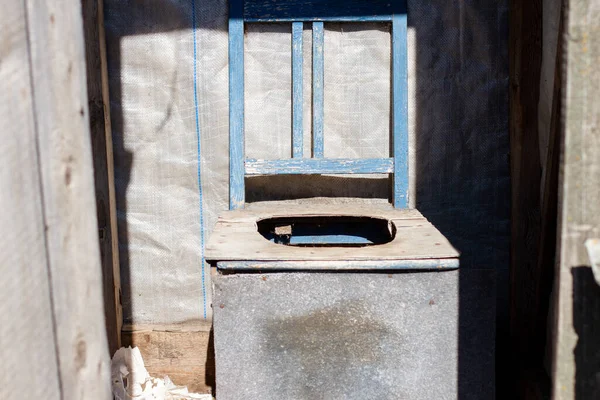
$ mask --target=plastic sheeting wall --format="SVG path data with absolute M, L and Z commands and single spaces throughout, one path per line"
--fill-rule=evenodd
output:
M 106 23 L 124 313 L 125 324 L 170 324 L 211 318 L 209 272 L 203 261 L 203 245 L 218 216 L 228 205 L 228 117 L 227 2 L 222 0 L 191 1 L 167 0 L 105 0 Z M 509 243 L 509 213 L 507 1 L 465 0 L 457 2 L 409 0 L 409 91 L 411 200 L 462 253 L 462 268 L 496 268 L 499 272 L 501 315 L 505 306 Z M 390 48 L 389 26 L 382 24 L 325 24 L 325 156 L 330 157 L 386 157 L 389 153 Z M 283 24 L 248 26 L 246 33 L 246 152 L 252 158 L 289 158 L 291 151 L 291 26 Z M 325 196 L 388 198 L 388 184 L 385 177 L 256 177 L 247 181 L 249 201 L 302 197 Z M 305 154 L 310 154 L 310 30 L 305 30 Z

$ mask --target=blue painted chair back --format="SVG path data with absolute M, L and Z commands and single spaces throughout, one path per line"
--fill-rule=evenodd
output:
M 386 173 L 391 175 L 393 188 L 392 203 L 396 208 L 406 208 L 408 204 L 408 134 L 407 101 L 407 27 L 406 0 L 230 0 L 229 31 L 230 165 L 230 209 L 244 208 L 245 192 L 244 177 L 250 175 L 289 174 L 377 174 Z M 360 22 L 384 21 L 391 22 L 392 74 L 391 126 L 392 134 L 391 157 L 374 159 L 324 159 L 323 136 L 324 45 L 324 22 Z M 244 149 L 244 23 L 291 22 L 292 29 L 292 158 L 283 160 L 254 160 L 245 158 Z M 302 34 L 305 23 L 312 23 L 312 103 L 312 158 L 305 158 L 303 154 L 303 100 L 302 85 L 303 45 Z

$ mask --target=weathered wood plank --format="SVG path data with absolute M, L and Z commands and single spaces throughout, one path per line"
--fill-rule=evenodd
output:
M 390 270 L 443 270 L 456 269 L 460 266 L 458 258 L 449 258 L 447 259 L 407 260 L 375 261 L 368 260 L 364 261 L 225 261 L 217 263 L 217 268 L 223 270 L 256 271 L 312 270 L 316 271 L 320 270 L 324 271 L 339 270 L 381 271 Z
M 60 399 L 61 395 L 55 341 L 55 333 L 45 240 L 45 226 L 38 158 L 36 154 L 36 140 L 33 92 L 30 79 L 31 66 L 29 62 L 26 12 L 23 1 L 11 1 L 2 6 L 2 27 L 0 31 L 0 157 L 2 164 L 0 171 L 0 208 L 0 225 L 3 229 L 3 238 L 0 242 L 0 272 L 3 278 L 0 293 L 0 347 L 1 351 L 0 376 L 0 398 L 13 399 L 24 397 L 44 399 Z
M 255 22 L 284 21 L 326 21 L 330 20 L 339 21 L 389 21 L 397 6 L 397 2 L 384 0 L 371 0 L 367 1 L 361 0 L 334 1 L 322 0 L 290 0 L 283 2 L 275 0 L 245 0 L 244 5 L 244 20 Z
M 219 221 L 230 222 L 251 221 L 269 218 L 279 218 L 291 216 L 314 217 L 326 215 L 348 216 L 367 215 L 375 218 L 401 220 L 412 220 L 427 221 L 419 211 L 415 209 L 403 209 L 400 211 L 395 209 L 388 203 L 361 203 L 351 202 L 340 204 L 331 204 L 313 201 L 300 204 L 294 204 L 289 201 L 272 201 L 248 204 L 245 210 L 237 210 L 225 212 L 219 216 Z
M 388 159 L 300 159 L 278 160 L 254 160 L 250 159 L 245 161 L 245 171 L 246 175 L 298 174 L 367 174 L 390 173 L 394 171 L 394 160 L 390 158 Z
M 392 141 L 394 162 L 393 187 L 393 205 L 398 208 L 408 208 L 408 96 L 407 23 L 406 6 L 404 1 L 397 1 L 403 6 L 402 13 L 393 14 L 392 26 Z
M 110 102 L 109 98 L 104 26 L 103 0 L 82 0 L 82 11 L 84 23 L 87 80 L 91 141 L 93 157 L 95 189 L 100 251 L 104 288 L 103 292 L 106 328 L 110 355 L 114 353 L 120 346 L 120 335 L 122 323 L 122 310 L 119 297 L 120 291 L 120 277 L 114 180 L 114 172 L 110 118 Z
M 389 22 L 393 18 L 389 15 L 369 15 L 365 16 L 348 16 L 330 17 L 326 16 L 316 17 L 298 17 L 290 16 L 274 17 L 270 16 L 260 17 L 254 17 L 244 18 L 244 21 L 248 23 L 275 23 L 298 22 L 352 22 L 356 23 L 367 22 Z
M 324 116 L 324 52 L 324 29 L 323 22 L 313 22 L 313 48 L 312 55 L 313 59 L 312 78 L 312 106 L 313 122 L 312 126 L 313 158 L 322 158 L 324 155 L 323 120 Z
M 302 22 L 293 22 L 292 25 L 292 135 L 293 139 L 292 148 L 293 148 L 292 155 L 295 158 L 303 158 L 303 24 Z
M 594 281 L 585 245 L 587 238 L 600 237 L 600 142 L 599 128 L 600 124 L 600 76 L 597 72 L 597 61 L 600 57 L 600 43 L 597 39 L 600 35 L 600 0 L 581 0 L 568 2 L 565 25 L 564 84 L 563 108 L 564 136 L 559 194 L 559 260 L 556 273 L 557 287 L 555 342 L 553 365 L 553 398 L 558 400 L 599 398 L 600 384 L 597 377 L 600 360 L 600 342 L 597 337 L 600 330 L 600 288 Z
M 229 25 L 229 93 L 230 151 L 229 155 L 230 159 L 229 183 L 230 187 L 230 209 L 243 208 L 245 201 L 244 168 L 244 25 L 242 17 L 243 9 L 243 0 L 232 0 L 230 4 Z
M 31 78 L 35 101 L 34 107 L 43 198 L 48 262 L 54 319 L 56 326 L 56 341 L 62 397 L 66 399 L 111 399 L 108 349 L 104 320 L 104 309 L 95 198 L 86 88 L 85 55 L 81 4 L 79 0 L 55 0 L 43 2 L 27 0 L 28 36 L 30 42 Z
M 217 222 L 206 248 L 206 259 L 216 261 L 240 260 L 279 261 L 297 260 L 302 261 L 340 261 L 438 259 L 458 257 L 458 253 L 441 233 L 415 210 L 386 209 L 363 207 L 324 207 L 305 205 L 301 207 L 278 210 L 273 209 L 269 212 L 261 210 L 255 211 L 250 209 L 228 212 Z M 275 218 L 282 215 L 289 218 L 300 216 L 354 216 L 384 219 L 390 220 L 396 229 L 395 237 L 390 242 L 374 246 L 358 247 L 350 251 L 344 247 L 302 247 L 274 244 L 262 236 L 257 229 L 257 221 L 269 218 Z
M 215 385 L 214 354 L 211 329 L 188 329 L 184 326 L 177 328 L 155 326 L 151 329 L 137 330 L 132 331 L 128 330 L 123 330 L 123 346 L 137 346 L 140 350 L 146 367 L 151 376 L 163 378 L 167 374 L 176 385 L 186 385 L 190 391 L 200 393 L 211 393 Z

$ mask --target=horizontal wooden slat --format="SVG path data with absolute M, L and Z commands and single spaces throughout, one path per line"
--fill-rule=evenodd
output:
M 309 21 L 391 21 L 391 14 L 401 12 L 401 8 L 396 1 L 382 0 L 290 0 L 283 2 L 276 0 L 245 0 L 244 5 L 244 20 L 250 22 Z
M 394 162 L 392 158 L 383 158 L 379 159 L 299 159 L 277 160 L 258 160 L 246 159 L 245 166 L 246 175 L 265 175 L 288 174 L 365 174 L 388 173 L 393 172 Z
M 272 22 L 276 23 L 287 22 L 387 22 L 391 21 L 392 17 L 388 15 L 376 16 L 378 15 L 372 15 L 368 16 L 351 16 L 317 17 L 307 17 L 309 16 L 301 17 L 273 17 L 269 16 L 252 18 L 244 18 L 244 21 L 250 23 L 265 23 Z
M 380 271 L 384 270 L 443 270 L 456 269 L 460 266 L 458 258 L 450 258 L 448 259 L 399 260 L 357 261 L 225 261 L 217 263 L 217 268 L 223 270 L 275 271 L 292 270 L 354 270 L 371 271 L 376 270 Z
M 351 199 L 351 202 L 337 203 L 340 199 L 336 198 L 336 203 L 331 203 L 332 199 L 320 199 L 327 202 L 322 202 L 317 199 L 313 199 L 300 203 L 296 203 L 292 200 L 270 201 L 247 204 L 245 208 L 222 213 L 219 217 L 219 222 L 227 223 L 255 221 L 270 218 L 283 218 L 292 216 L 305 217 L 319 217 L 325 215 L 350 216 L 363 215 L 367 210 L 367 215 L 373 218 L 401 220 L 414 220 L 427 221 L 417 209 L 404 209 L 400 212 L 392 207 L 391 203 L 357 203 L 358 199 Z

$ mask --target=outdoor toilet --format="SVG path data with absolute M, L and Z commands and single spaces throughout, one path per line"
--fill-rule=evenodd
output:
M 386 0 L 341 2 L 320 0 L 276 2 L 264 0 L 230 0 L 229 27 L 230 127 L 230 211 L 221 214 L 206 247 L 206 258 L 213 266 L 213 319 L 217 393 L 219 400 L 240 399 L 494 399 L 494 285 L 492 273 L 474 274 L 465 279 L 459 272 L 459 251 L 417 210 L 408 208 L 407 17 L 405 1 Z M 390 25 L 392 47 L 391 84 L 392 134 L 391 157 L 378 159 L 326 159 L 323 154 L 324 23 L 332 21 L 350 22 L 377 21 Z M 292 24 L 292 159 L 283 160 L 251 160 L 244 157 L 244 24 L 254 22 L 288 22 Z M 245 206 L 244 176 L 273 174 L 389 174 L 392 188 L 392 204 L 356 202 L 281 201 Z M 312 157 L 304 157 L 302 150 L 302 31 L 312 27 Z

